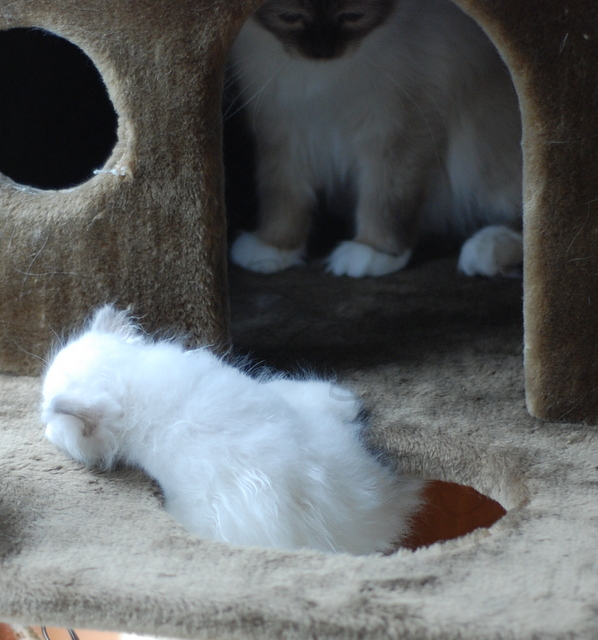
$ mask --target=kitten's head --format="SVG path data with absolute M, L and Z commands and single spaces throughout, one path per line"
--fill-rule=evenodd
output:
M 357 47 L 364 37 L 386 20 L 392 11 L 396 0 L 269 0 L 255 13 L 255 19 L 278 38 L 289 53 L 316 60 L 328 60 L 340 57 L 352 48 Z
M 126 312 L 118 311 L 110 306 L 105 306 L 96 312 L 87 330 L 79 337 L 73 339 L 55 355 L 45 375 L 42 392 L 42 420 L 46 426 L 45 435 L 51 442 L 74 458 L 90 466 L 97 465 L 108 468 L 115 462 L 122 447 L 123 400 L 126 390 L 125 382 L 121 378 L 121 369 L 130 354 L 124 350 L 129 345 L 143 343 L 143 336 Z

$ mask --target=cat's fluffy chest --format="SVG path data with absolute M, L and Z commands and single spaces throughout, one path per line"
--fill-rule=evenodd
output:
M 388 129 L 400 127 L 403 112 L 396 109 L 396 89 L 391 78 L 382 80 L 372 73 L 371 63 L 358 53 L 334 60 L 317 62 L 286 53 L 275 36 L 263 29 L 251 19 L 244 28 L 237 41 L 233 53 L 235 68 L 243 86 L 244 100 L 249 103 L 248 124 L 259 130 L 267 128 L 269 145 L 278 139 L 294 156 L 294 162 L 300 163 L 304 176 L 311 175 L 314 183 L 332 188 L 357 170 L 364 143 L 371 139 L 376 140 L 384 137 Z M 371 108 L 374 91 L 377 97 L 375 108 Z M 377 69 L 384 79 L 389 71 Z M 385 34 L 380 33 L 371 38 L 383 38 Z M 258 144 L 265 139 L 258 135 Z
M 387 22 L 368 35 L 355 50 L 337 59 L 313 60 L 287 51 L 277 37 L 265 29 L 253 18 L 248 21 L 237 38 L 232 53 L 232 75 L 236 77 L 242 90 L 242 99 L 247 105 L 247 122 L 256 131 L 258 144 L 266 142 L 270 146 L 285 145 L 287 155 L 292 153 L 306 176 L 310 174 L 315 182 L 331 185 L 360 170 L 365 158 L 380 148 L 381 141 L 393 139 L 401 145 L 401 137 L 410 137 L 415 130 L 422 130 L 425 137 L 432 138 L 437 149 L 443 144 L 444 133 L 455 114 L 451 111 L 452 93 L 459 84 L 450 81 L 449 46 L 447 42 L 436 42 L 426 36 L 434 20 L 448 20 L 455 19 L 454 8 L 447 15 L 441 10 L 415 29 L 409 27 L 414 10 L 412 3 L 392 14 Z M 436 3 L 422 0 L 421 4 L 430 4 L 437 10 Z

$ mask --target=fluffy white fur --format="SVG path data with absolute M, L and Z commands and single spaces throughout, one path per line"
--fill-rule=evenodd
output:
M 87 332 L 67 344 L 54 358 L 44 379 L 42 414 L 47 439 L 81 463 L 108 469 L 119 461 L 142 468 L 162 486 L 167 511 L 190 530 L 204 537 L 238 544 L 337 551 L 364 554 L 388 550 L 408 532 L 408 518 L 419 505 L 420 481 L 395 475 L 366 449 L 360 440 L 360 403 L 351 392 L 328 382 L 313 379 L 299 380 L 276 377 L 255 379 L 204 349 L 186 351 L 178 344 L 166 341 L 153 341 L 142 335 L 126 314 L 108 306 L 97 311 Z
M 516 277 L 521 275 L 520 265 L 523 261 L 523 248 L 520 233 L 503 226 L 496 225 L 485 227 L 476 233 L 464 243 L 460 254 L 458 266 L 459 270 L 467 275 L 475 275 L 494 276 L 499 275 Z
M 273 273 L 287 268 L 293 266 L 297 266 L 303 264 L 302 249 L 291 251 L 286 251 L 261 242 L 254 234 L 245 233 L 240 235 L 231 248 L 231 258 L 236 264 L 240 264 L 253 271 L 261 273 Z
M 342 57 L 326 60 L 309 59 L 286 47 L 253 17 L 245 24 L 233 48 L 230 73 L 235 77 L 258 143 L 258 187 L 260 198 L 260 220 L 251 251 L 240 251 L 238 244 L 249 245 L 245 235 L 233 247 L 232 260 L 249 269 L 260 270 L 265 261 L 279 270 L 298 263 L 287 255 L 300 255 L 305 246 L 317 191 L 333 192 L 341 185 L 352 184 L 357 194 L 354 240 L 337 248 L 328 259 L 331 273 L 355 276 L 381 275 L 404 267 L 421 233 L 455 233 L 464 239 L 486 225 L 503 225 L 511 229 L 510 238 L 520 246 L 516 251 L 497 251 L 492 241 L 503 242 L 504 234 L 489 234 L 478 248 L 460 260 L 466 274 L 511 274 L 521 259 L 522 174 L 519 105 L 508 73 L 492 44 L 477 25 L 449 0 L 397 0 L 389 18 Z
M 364 275 L 380 276 L 388 274 L 401 269 L 408 263 L 413 252 L 408 249 L 400 255 L 396 256 L 378 251 L 368 245 L 352 241 L 345 241 L 340 243 L 329 260 L 328 270 L 336 275 L 346 275 L 354 277 L 360 277 Z

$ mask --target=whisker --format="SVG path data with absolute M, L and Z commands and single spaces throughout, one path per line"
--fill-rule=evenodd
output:
M 49 365 L 49 361 L 47 359 L 29 351 L 20 345 L 16 340 L 12 340 L 13 345 L 18 349 L 28 355 L 38 360 L 39 360 L 46 365 Z
M 65 346 L 66 342 L 64 336 L 60 336 L 56 331 L 50 324 L 49 327 L 52 332 L 56 338 L 61 349 Z
M 256 58 L 257 53 L 253 53 L 245 56 L 234 62 L 230 62 L 228 63 L 225 75 L 224 87 L 227 88 L 231 86 L 235 81 L 245 73 L 244 63 Z M 258 61 L 263 58 L 260 54 Z
M 256 124 L 256 119 L 260 112 L 261 108 L 264 103 L 265 94 L 265 90 L 270 82 L 274 79 L 271 79 L 264 85 L 261 91 L 257 97 L 254 112 L 253 114 L 254 118 L 253 117 L 254 127 Z M 277 71 L 276 76 L 280 75 L 286 68 L 290 64 L 290 60 L 289 60 Z
M 445 113 L 446 109 L 440 107 L 433 93 L 429 91 L 428 86 L 425 82 L 421 82 L 419 78 L 424 77 L 420 70 L 417 75 L 409 73 L 403 69 L 401 73 L 414 85 L 423 92 L 430 102 L 436 109 L 436 111 L 445 123 L 446 121 Z M 363 58 L 364 62 L 367 62 L 381 71 L 383 71 L 385 76 L 391 81 L 392 85 L 397 86 L 402 89 L 415 105 L 415 100 L 411 97 L 403 86 L 398 84 L 397 80 L 372 58 L 364 54 Z M 412 63 L 414 70 L 419 66 L 418 61 L 413 57 L 399 51 L 393 52 Z M 433 78 L 429 76 L 430 84 L 433 84 Z M 458 104 L 451 95 L 452 102 Z M 375 76 L 378 78 L 381 76 Z
M 257 91 L 244 102 L 241 106 L 237 108 L 234 112 L 230 113 L 230 110 L 234 107 L 235 101 L 231 106 L 223 115 L 223 118 L 225 121 L 231 118 L 242 110 L 250 104 L 254 100 L 260 96 L 265 90 L 275 79 L 288 65 L 291 61 L 287 61 L 278 68 L 266 81 L 261 88 Z

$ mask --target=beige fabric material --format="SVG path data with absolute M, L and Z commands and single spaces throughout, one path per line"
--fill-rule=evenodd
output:
M 61 0 L 0 0 L 0 30 L 21 27 L 43 28 L 74 43 L 86 53 L 101 73 L 118 116 L 118 141 L 102 172 L 76 188 L 57 191 L 26 188 L 0 175 L 0 371 L 34 375 L 56 334 L 60 335 L 81 323 L 94 307 L 109 302 L 131 307 L 150 331 L 169 326 L 201 342 L 224 342 L 228 339 L 220 108 L 222 75 L 227 53 L 226 44 L 234 32 L 237 9 L 225 0 L 178 0 L 174 10 L 172 0 L 131 0 L 115 3 L 81 0 L 67 5 Z M 218 19 L 222 13 L 229 19 L 224 28 Z
M 598 433 L 584 426 L 544 424 L 528 416 L 525 409 L 521 346 L 521 286 L 519 282 L 474 280 L 456 276 L 454 259 L 427 262 L 394 276 L 359 281 L 329 277 L 316 267 L 263 277 L 234 270 L 231 281 L 234 343 L 279 368 L 294 367 L 296 362 L 331 372 L 362 394 L 373 412 L 373 439 L 406 469 L 430 477 L 471 485 L 502 503 L 509 513 L 492 528 L 414 552 L 402 550 L 392 557 L 365 558 L 230 547 L 191 536 L 162 511 L 158 489 L 140 473 L 124 469 L 108 475 L 87 471 L 44 442 L 38 417 L 39 381 L 31 378 L 0 378 L 0 619 L 191 638 L 469 638 L 594 638 L 598 636 L 598 528 Z

